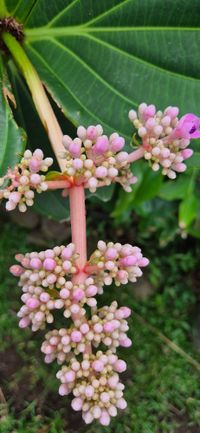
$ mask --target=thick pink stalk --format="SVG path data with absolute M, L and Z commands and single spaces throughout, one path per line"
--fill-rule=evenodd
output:
M 72 282 L 75 284 L 83 284 L 88 275 L 84 271 L 85 266 L 87 261 L 87 253 L 86 230 L 86 217 L 85 198 L 84 185 L 74 186 L 69 189 L 70 212 L 71 226 L 72 237 L 72 241 L 75 245 L 75 251 L 80 255 L 76 262 L 80 271 L 72 277 Z M 90 343 L 88 343 L 85 349 L 85 353 L 90 353 L 92 349 Z M 72 319 L 75 320 L 79 319 L 79 315 L 75 314 L 76 315 L 72 315 Z M 83 321 L 87 319 L 82 319 Z
M 86 233 L 86 217 L 85 200 L 84 185 L 74 186 L 69 189 L 70 213 L 71 225 L 72 237 L 72 241 L 75 245 L 76 252 L 79 254 L 79 258 L 77 260 L 77 264 L 81 272 L 84 267 L 87 261 L 87 256 Z
M 140 159 L 144 156 L 144 149 L 141 145 L 138 149 L 129 154 L 128 161 L 130 163 Z

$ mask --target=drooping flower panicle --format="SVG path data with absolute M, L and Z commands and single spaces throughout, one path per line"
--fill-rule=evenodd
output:
M 110 284 L 114 280 L 117 285 L 126 284 L 129 280 L 134 281 L 143 274 L 140 268 L 148 264 L 148 260 L 142 256 L 141 250 L 128 244 L 124 245 L 99 241 L 97 250 L 93 253 L 82 271 L 85 276 L 83 283 L 77 283 L 73 280 L 80 271 L 76 263 L 79 256 L 76 252 L 73 244 L 57 247 L 43 251 L 16 255 L 17 265 L 13 265 L 10 269 L 13 275 L 19 278 L 19 285 L 23 293 L 21 297 L 23 304 L 18 314 L 20 319 L 19 326 L 23 328 L 31 325 L 33 331 L 45 328 L 46 324 L 54 322 L 54 310 L 61 310 L 66 318 L 71 318 L 72 324 L 67 328 L 54 329 L 46 333 L 41 349 L 45 356 L 45 362 L 49 363 L 57 359 L 57 364 L 64 364 L 57 376 L 61 382 L 59 393 L 63 396 L 73 391 L 72 409 L 77 410 L 82 410 L 82 416 L 85 422 L 89 423 L 96 419 L 103 425 L 108 425 L 112 416 L 116 416 L 118 409 L 123 409 L 127 406 L 123 396 L 124 385 L 120 383 L 118 374 L 126 370 L 126 363 L 116 357 L 116 349 L 120 346 L 127 348 L 131 346 L 131 341 L 127 334 L 129 327 L 126 319 L 130 316 L 131 310 L 124 306 L 119 308 L 115 300 L 111 305 L 98 308 L 95 296 L 103 293 L 103 284 Z M 85 305 L 91 307 L 91 317 L 87 319 Z M 92 354 L 92 348 L 106 350 L 106 352 L 99 350 L 96 354 Z

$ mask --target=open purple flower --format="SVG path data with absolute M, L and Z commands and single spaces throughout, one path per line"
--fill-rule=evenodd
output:
M 200 124 L 200 118 L 195 115 L 191 113 L 188 113 L 181 117 L 181 118 L 177 124 L 173 132 L 174 137 L 178 138 L 191 139 L 196 138 L 200 138 L 200 132 L 199 128 Z

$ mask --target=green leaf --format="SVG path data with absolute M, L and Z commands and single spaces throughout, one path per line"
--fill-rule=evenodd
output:
M 195 220 L 197 213 L 199 202 L 199 201 L 196 196 L 192 193 L 189 195 L 187 195 L 185 199 L 180 203 L 179 210 L 179 221 L 180 227 L 185 228 L 186 228 Z
M 34 204 L 33 208 L 34 208 L 36 212 L 40 213 L 41 215 L 48 216 L 48 218 L 53 219 L 57 221 L 67 221 L 69 218 L 69 201 L 67 198 L 63 198 L 61 195 L 61 191 L 47 191 L 47 192 L 40 194 L 36 194 L 35 197 Z
M 111 199 L 114 192 L 114 184 L 113 184 L 109 186 L 101 187 L 97 188 L 96 192 L 95 193 L 91 193 L 88 189 L 86 193 L 86 198 L 92 197 L 96 197 L 102 201 L 105 202 L 109 201 Z
M 13 99 L 10 86 L 8 82 L 7 77 L 4 73 L 1 56 L 0 59 L 0 176 L 4 175 L 9 167 L 13 167 L 18 162 L 19 158 L 19 154 L 23 152 L 25 145 L 26 137 L 25 133 L 22 129 L 18 127 L 15 121 L 14 121 L 12 112 L 7 100 L 8 98 Z
M 25 31 L 26 35 L 25 46 L 27 52 L 47 88 L 61 106 L 66 116 L 75 124 L 102 123 L 107 133 L 116 130 L 125 136 L 129 142 L 132 129 L 127 117 L 128 110 L 143 101 L 157 104 L 161 109 L 168 105 L 179 105 L 182 113 L 199 111 L 200 90 L 199 27 L 200 0 L 168 0 L 164 2 L 160 0 L 109 0 L 105 1 L 89 0 L 58 0 L 49 4 L 49 0 L 36 0 L 26 21 Z M 29 0 L 28 5 L 33 3 Z
M 180 174 L 180 176 L 174 180 L 173 181 L 169 180 L 166 180 L 161 187 L 158 196 L 163 199 L 169 201 L 173 200 L 182 199 L 184 198 L 190 182 L 190 175 L 186 173 L 187 174 Z
M 6 0 L 7 9 L 9 13 L 9 15 L 15 16 L 16 18 L 20 20 L 25 21 L 33 6 L 34 6 L 35 0 Z
M 190 168 L 200 169 L 200 152 L 194 152 L 194 153 L 191 158 L 190 157 L 187 161 L 187 167 Z

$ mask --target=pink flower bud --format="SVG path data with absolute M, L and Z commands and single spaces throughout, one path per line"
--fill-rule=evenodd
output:
M 10 270 L 10 271 L 15 277 L 19 277 L 24 271 L 22 267 L 19 265 L 15 265 L 11 266 L 9 270 Z
M 126 362 L 122 360 L 117 360 L 115 364 L 114 363 L 114 368 L 117 372 L 121 373 L 125 371 L 127 367 Z
M 122 410 L 126 408 L 127 406 L 127 405 L 126 401 L 122 398 L 118 399 L 120 400 L 117 400 L 116 404 L 117 408 L 122 409 Z
M 103 166 L 99 166 L 101 167 L 97 167 L 97 169 L 95 171 L 95 176 L 98 178 L 105 178 L 107 175 L 107 168 Z
M 67 299 L 70 295 L 70 291 L 68 289 L 64 288 L 60 290 L 60 297 L 63 299 Z
M 75 301 L 80 301 L 85 295 L 84 291 L 83 290 L 79 288 L 80 289 L 76 289 L 73 293 L 73 299 L 77 300 Z
M 68 345 L 70 341 L 70 337 L 68 335 L 64 335 L 62 338 L 62 340 L 61 340 L 63 345 Z
M 185 159 L 187 159 L 191 157 L 193 153 L 193 150 L 191 149 L 184 149 L 181 153 L 182 157 Z
M 100 323 L 96 323 L 94 326 L 94 332 L 99 333 L 101 333 L 103 331 L 103 327 Z
M 123 314 L 123 318 L 128 318 L 131 314 L 131 309 L 125 306 L 123 307 L 122 307 L 117 311 L 121 311 Z
M 34 259 L 33 257 L 30 261 L 30 266 L 34 269 L 40 269 L 42 267 L 42 263 L 40 259 L 36 257 Z
M 30 162 L 29 165 L 29 169 L 30 167 L 31 172 L 35 172 L 35 173 L 39 171 L 41 166 L 41 160 L 37 160 L 39 159 L 33 157 Z
M 109 386 L 113 389 L 115 388 L 119 381 L 118 375 L 117 374 L 112 376 L 108 379 L 108 382 Z
M 124 146 L 125 145 L 125 141 L 123 137 L 118 137 L 114 139 L 111 142 L 110 146 L 111 150 L 115 152 L 119 152 Z
M 67 260 L 64 261 L 62 267 L 63 265 L 63 268 L 66 272 L 71 270 L 71 262 Z
M 54 270 L 56 266 L 56 264 L 55 260 L 50 258 L 46 258 L 43 263 L 43 266 L 45 270 L 50 271 Z
M 99 360 L 95 360 L 92 364 L 93 369 L 97 372 L 99 372 L 103 370 L 104 366 L 103 362 Z
M 86 334 L 89 330 L 89 327 L 87 323 L 83 323 L 80 327 L 80 332 L 81 330 L 82 334 Z
M 114 331 L 115 327 L 114 323 L 112 322 L 108 322 L 106 323 L 105 323 L 103 327 L 104 331 L 110 333 Z
M 48 293 L 44 292 L 43 291 L 40 295 L 40 298 L 41 302 L 47 303 L 50 299 L 50 295 Z
M 100 400 L 104 403 L 108 403 L 110 399 L 110 397 L 108 393 L 106 392 L 102 392 L 100 396 Z
M 27 304 L 28 308 L 33 309 L 38 308 L 38 307 L 40 304 L 39 300 L 35 298 L 29 298 L 26 303 L 26 306 Z
M 83 161 L 81 159 L 75 158 L 73 161 L 73 167 L 77 170 L 78 170 L 82 169 L 83 165 Z
M 51 285 L 55 283 L 57 279 L 56 275 L 52 274 L 50 274 L 46 277 L 48 278 L 46 279 L 49 285 L 50 284 Z
M 99 420 L 101 424 L 101 425 L 106 426 L 108 426 L 110 423 L 110 417 L 107 411 L 104 410 L 103 409 L 100 417 Z
M 144 267 L 148 266 L 149 262 L 149 260 L 147 258 L 143 257 L 142 258 L 138 260 L 138 266 Z
M 74 381 L 76 376 L 75 375 L 74 371 L 71 370 L 69 371 L 65 374 L 65 378 L 68 383 L 70 383 Z
M 9 196 L 9 200 L 15 203 L 16 204 L 20 201 L 21 195 L 20 193 L 16 191 L 17 192 L 11 192 Z
M 80 309 L 79 305 L 75 304 L 74 303 L 71 307 L 71 310 L 72 314 L 78 314 L 80 310 Z
M 27 317 L 22 318 L 19 322 L 19 327 L 22 328 L 26 328 L 28 325 L 29 327 L 30 321 L 31 320 Z
M 132 345 L 132 341 L 127 337 L 123 339 L 119 339 L 121 340 L 119 341 L 121 346 L 124 347 L 128 348 L 129 347 Z
M 91 398 L 93 396 L 94 392 L 94 388 L 90 385 L 88 385 L 85 389 L 85 395 L 89 398 Z
M 177 163 L 179 164 L 175 164 L 174 168 L 177 172 L 181 172 L 180 173 L 185 171 L 187 167 L 184 163 Z
M 61 396 L 68 395 L 70 391 L 67 385 L 65 384 L 61 384 L 59 388 L 59 391 L 58 391 Z
M 71 340 L 74 342 L 80 342 L 82 338 L 82 336 L 81 332 L 74 330 L 71 334 Z
M 120 260 L 120 266 L 126 266 L 124 267 L 134 266 L 137 262 L 137 256 L 136 258 L 133 254 L 132 256 L 127 256 L 121 259 Z
M 93 147 L 93 151 L 98 155 L 100 155 L 104 153 L 108 150 L 109 146 L 109 142 L 107 137 L 106 136 L 102 136 L 98 138 L 94 146 Z
M 78 411 L 82 409 L 83 402 L 81 398 L 79 397 L 75 398 L 74 398 L 71 403 L 72 408 L 76 411 Z
M 89 296 L 94 296 L 96 295 L 98 290 L 96 286 L 94 285 L 90 285 L 86 290 L 86 295 Z
M 81 140 L 73 141 L 70 143 L 68 148 L 70 153 L 71 153 L 72 157 L 76 158 L 80 156 L 81 152 Z
M 96 126 L 91 125 L 91 127 L 90 125 L 87 129 L 87 137 L 88 139 L 93 141 L 97 138 L 98 134 L 98 130 L 97 130 Z
M 64 259 L 66 260 L 71 258 L 73 253 L 73 248 L 69 246 L 65 248 L 64 248 L 61 255 L 63 259 Z
M 33 173 L 35 174 L 31 174 L 30 179 L 31 183 L 35 185 L 39 184 L 41 182 L 41 178 L 39 174 Z
M 110 260 L 113 260 L 117 258 L 118 256 L 117 250 L 114 248 L 108 248 L 105 254 L 105 257 Z

